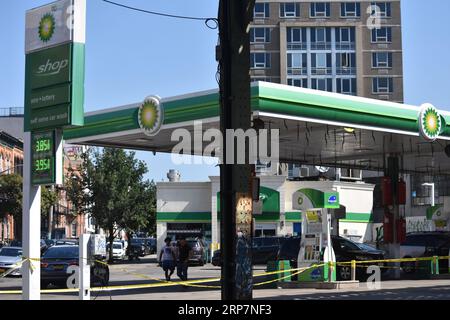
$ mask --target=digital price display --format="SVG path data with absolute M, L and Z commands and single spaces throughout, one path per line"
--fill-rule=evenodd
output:
M 32 135 L 32 161 L 31 170 L 32 180 L 32 184 L 36 185 L 40 185 L 53 184 L 55 183 L 55 131 L 48 131 L 44 132 L 34 132 Z

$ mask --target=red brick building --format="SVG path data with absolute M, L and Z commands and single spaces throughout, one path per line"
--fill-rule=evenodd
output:
M 18 139 L 3 131 L 0 131 L 0 175 L 7 174 L 18 174 L 23 175 L 23 141 Z M 12 240 L 15 236 L 14 231 L 14 219 L 9 213 L 0 212 L 0 241 L 3 242 Z

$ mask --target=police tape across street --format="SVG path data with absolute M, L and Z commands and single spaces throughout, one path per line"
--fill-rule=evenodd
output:
M 350 265 L 356 268 L 373 264 L 386 264 L 391 263 L 414 262 L 428 261 L 431 263 L 430 272 L 433 274 L 439 274 L 438 260 L 450 260 L 450 256 L 434 256 L 432 257 L 407 258 L 399 259 L 391 259 L 363 261 L 330 262 L 319 264 L 315 264 L 308 267 L 300 268 L 294 268 L 265 272 L 253 275 L 254 278 L 272 275 L 289 274 L 285 276 L 278 276 L 270 280 L 254 284 L 254 286 L 260 286 L 280 281 L 300 274 L 311 269 L 316 269 L 327 265 L 331 268 L 344 265 Z M 131 272 L 124 268 L 120 270 L 132 275 L 149 280 L 156 281 L 156 283 L 125 285 L 94 287 L 90 289 L 92 292 L 111 291 L 132 290 L 153 288 L 175 286 L 185 286 L 216 289 L 220 289 L 221 285 L 204 285 L 207 283 L 220 282 L 221 278 L 211 278 L 183 281 L 168 281 L 151 277 L 143 274 Z M 67 289 L 49 289 L 41 290 L 41 294 L 78 292 L 79 288 L 71 288 Z M 31 269 L 34 269 L 33 263 L 41 260 L 38 258 L 29 258 L 23 257 L 21 262 L 16 265 L 16 269 L 21 267 L 23 263 L 28 261 Z M 0 290 L 0 294 L 21 294 L 22 290 Z M 0 274 L 0 278 L 5 277 L 15 269 L 10 269 L 4 273 Z M 98 262 L 107 265 L 105 262 L 96 260 Z M 383 266 L 387 268 L 400 268 L 398 267 L 393 267 Z

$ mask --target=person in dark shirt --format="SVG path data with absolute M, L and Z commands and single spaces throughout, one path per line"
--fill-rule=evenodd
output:
M 193 254 L 193 250 L 192 249 L 185 239 L 181 239 L 179 243 L 178 253 L 177 274 L 179 278 L 183 281 L 186 281 L 188 278 L 187 274 L 188 268 L 188 263 Z

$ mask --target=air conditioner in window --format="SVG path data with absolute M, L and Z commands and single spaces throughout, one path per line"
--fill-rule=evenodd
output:
M 294 167 L 292 171 L 293 178 L 302 178 L 309 177 L 309 168 L 305 167 Z
M 340 170 L 340 178 L 341 180 L 360 181 L 362 180 L 362 170 L 356 169 L 349 169 L 345 168 Z

